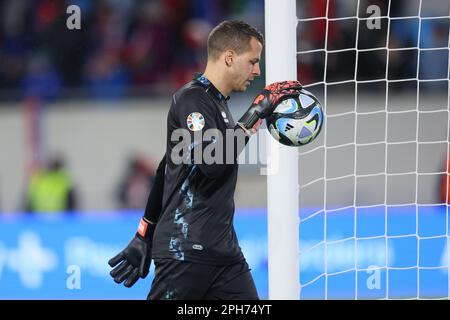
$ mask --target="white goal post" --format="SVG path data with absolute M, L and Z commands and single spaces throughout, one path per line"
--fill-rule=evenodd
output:
M 274 169 L 267 175 L 268 207 L 268 261 L 269 283 L 269 299 L 284 299 L 289 300 L 298 299 L 300 291 L 299 278 L 299 237 L 298 230 L 299 226 L 298 209 L 298 188 L 288 188 L 284 186 L 298 186 L 298 149 L 286 147 L 276 142 L 267 131 L 267 143 L 272 145 L 267 148 L 268 165 Z M 296 0 L 265 0 L 265 48 L 266 70 L 266 83 L 269 84 L 277 81 L 290 80 L 297 80 L 296 34 L 297 19 L 296 14 Z M 276 157 L 270 155 L 274 150 L 278 153 Z M 271 163 L 271 159 L 277 159 L 275 163 Z

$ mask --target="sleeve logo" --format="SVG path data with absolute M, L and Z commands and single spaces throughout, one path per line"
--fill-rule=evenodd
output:
M 202 130 L 205 125 L 205 120 L 202 114 L 198 112 L 194 112 L 190 114 L 189 114 L 187 118 L 187 126 L 189 130 L 193 131 L 197 131 Z

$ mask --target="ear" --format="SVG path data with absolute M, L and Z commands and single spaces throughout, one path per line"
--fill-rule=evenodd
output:
M 226 65 L 228 66 L 232 66 L 234 62 L 235 56 L 235 52 L 232 50 L 226 50 L 225 53 L 224 57 Z

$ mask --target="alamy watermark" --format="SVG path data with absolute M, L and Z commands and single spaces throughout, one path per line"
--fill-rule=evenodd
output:
M 366 285 L 369 290 L 377 290 L 381 289 L 381 267 L 380 267 L 376 265 L 370 265 L 366 271 L 367 274 L 369 275 L 366 281 Z
M 366 12 L 369 16 L 370 15 L 366 22 L 366 25 L 369 30 L 381 30 L 381 8 L 377 5 L 371 5 L 367 8 Z
M 80 290 L 81 288 L 81 268 L 77 265 L 69 265 L 66 270 L 66 272 L 68 276 L 66 280 L 66 288 L 70 290 Z
M 75 5 L 70 5 L 69 7 L 68 5 L 66 12 L 69 16 L 66 21 L 66 25 L 69 30 L 80 30 L 81 28 L 81 10 L 79 6 Z
M 170 154 L 171 160 L 175 165 L 186 164 L 227 165 L 234 164 L 259 165 L 261 175 L 268 175 L 278 173 L 279 143 L 274 140 L 273 143 L 268 143 L 267 139 L 273 139 L 264 130 L 260 130 L 250 138 L 242 130 L 226 129 L 224 132 L 218 129 L 213 128 L 205 130 L 192 131 L 181 128 L 173 131 L 170 138 L 172 143 L 174 143 Z M 269 150 L 270 158 L 267 157 Z

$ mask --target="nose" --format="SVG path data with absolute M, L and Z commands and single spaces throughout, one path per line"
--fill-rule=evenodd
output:
M 253 72 L 252 72 L 255 77 L 260 76 L 261 72 L 259 63 L 258 63 L 254 65 Z

